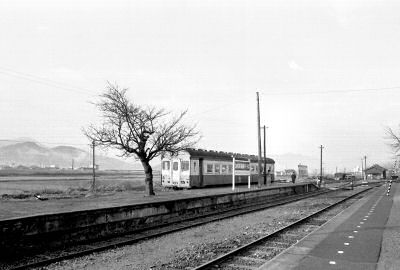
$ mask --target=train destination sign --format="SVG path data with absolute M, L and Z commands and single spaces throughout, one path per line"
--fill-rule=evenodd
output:
M 243 171 L 247 173 L 244 175 L 247 175 L 250 170 L 250 161 L 247 161 L 235 160 L 235 171 L 239 172 L 243 172 Z
M 235 177 L 236 175 L 243 176 L 248 176 L 248 187 L 250 190 L 251 180 L 250 176 L 251 174 L 250 159 L 246 160 L 236 159 L 233 155 L 232 160 L 233 167 L 232 180 L 232 190 L 235 190 Z

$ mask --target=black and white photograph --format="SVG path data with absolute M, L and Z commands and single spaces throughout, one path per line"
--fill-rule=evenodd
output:
M 393 0 L 29 0 L 0 0 L 0 264 L 0 270 L 32 269 L 53 270 L 240 270 L 400 270 L 400 54 L 400 2 Z

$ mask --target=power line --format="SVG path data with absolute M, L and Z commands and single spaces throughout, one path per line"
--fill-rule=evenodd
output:
M 248 97 L 240 97 L 240 99 L 239 99 L 225 103 L 221 105 L 219 105 L 214 108 L 213 108 L 198 112 L 199 113 L 193 113 L 192 116 L 203 115 L 213 111 L 216 111 L 229 106 L 240 103 L 243 103 L 245 99 L 246 100 L 250 98 Z
M 297 92 L 261 92 L 262 94 L 267 95 L 297 95 L 318 94 L 328 94 L 343 93 L 358 92 L 379 91 L 393 90 L 400 89 L 400 86 L 395 86 L 391 87 L 371 88 L 350 89 L 344 89 L 340 90 L 340 89 L 335 90 L 319 91 L 305 91 L 305 89 L 301 90 L 302 89 L 295 91 Z
M 90 90 L 69 85 L 45 78 L 34 75 L 13 70 L 13 69 L 2 67 L 0 67 L 0 73 L 11 76 L 18 77 L 23 79 L 30 80 L 35 82 L 57 87 L 65 90 L 88 94 L 93 95 L 94 93 Z M 304 89 L 300 89 L 295 92 L 259 92 L 266 95 L 294 95 L 317 94 L 345 93 L 352 92 L 382 91 L 400 89 L 400 86 L 394 86 L 392 87 L 366 88 L 361 88 L 353 89 L 355 88 L 345 89 L 341 89 L 321 91 L 311 91 Z
M 87 89 L 85 89 L 69 85 L 52 80 L 34 75 L 21 72 L 13 70 L 8 68 L 0 67 L 0 73 L 10 76 L 20 78 L 31 81 L 41 84 L 58 88 L 67 91 L 69 91 L 82 94 L 94 95 L 95 93 Z
M 39 141 L 33 140 L 35 141 L 24 140 L 26 141 L 22 140 L 6 139 L 0 139 L 0 142 L 9 142 L 24 143 L 29 142 L 45 144 L 56 145 L 73 145 L 86 146 L 91 144 L 89 143 L 84 144 L 82 143 L 70 143 L 52 142 Z
M 356 93 L 374 91 L 380 91 L 395 90 L 400 89 L 400 86 L 395 86 L 391 87 L 371 88 L 349 89 L 336 90 L 318 91 L 308 91 L 304 92 L 304 90 L 299 90 L 296 92 L 260 92 L 261 94 L 266 95 L 284 96 L 287 95 L 302 95 L 321 94 L 325 94 L 348 93 L 352 92 Z M 230 106 L 238 103 L 242 103 L 243 101 L 248 99 L 250 97 L 241 97 L 240 99 L 236 101 L 232 101 L 216 107 L 211 109 L 205 110 L 198 113 L 195 113 L 191 116 L 202 115 L 207 114 L 207 113 L 219 110 L 228 106 Z

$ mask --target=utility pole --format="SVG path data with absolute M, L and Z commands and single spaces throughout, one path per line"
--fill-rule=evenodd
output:
M 324 147 L 321 145 L 320 148 L 320 174 L 319 189 L 321 186 L 323 172 L 322 167 L 322 152 Z
M 362 157 L 361 160 L 361 175 L 363 180 L 364 178 L 364 167 L 363 162 L 364 164 L 363 159 Z
M 263 128 L 264 132 L 264 160 L 263 165 L 264 171 L 263 169 L 264 175 L 264 184 L 267 185 L 267 179 L 266 162 L 266 127 L 264 124 Z
M 92 166 L 93 170 L 93 175 L 92 188 L 92 192 L 95 192 L 95 141 L 92 141 L 92 146 L 93 152 L 92 157 L 93 155 L 93 162 Z
M 232 175 L 232 191 L 236 190 L 235 189 L 235 155 L 232 155 L 232 168 L 233 166 Z
M 363 180 L 367 180 L 366 170 L 367 168 L 367 163 L 366 162 L 367 156 L 364 156 L 364 175 L 365 179 Z
M 258 140 L 258 186 L 260 189 L 261 185 L 261 139 L 260 120 L 260 113 L 259 98 L 259 94 L 260 93 L 256 92 L 257 98 L 257 122 Z

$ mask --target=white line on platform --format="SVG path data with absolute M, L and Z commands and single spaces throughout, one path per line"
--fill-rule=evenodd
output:
M 345 242 L 344 245 L 348 246 L 350 244 L 347 242 Z
M 361 228 L 361 226 L 359 225 L 357 225 L 357 228 Z
M 354 237 L 355 236 L 350 236 L 352 235 L 348 236 L 348 238 L 353 239 Z
M 334 265 L 337 263 L 334 261 L 330 261 L 329 264 Z
M 352 231 L 355 233 L 358 233 L 358 231 L 356 230 Z
M 340 250 L 336 252 L 340 253 L 338 254 L 343 254 L 344 252 Z

